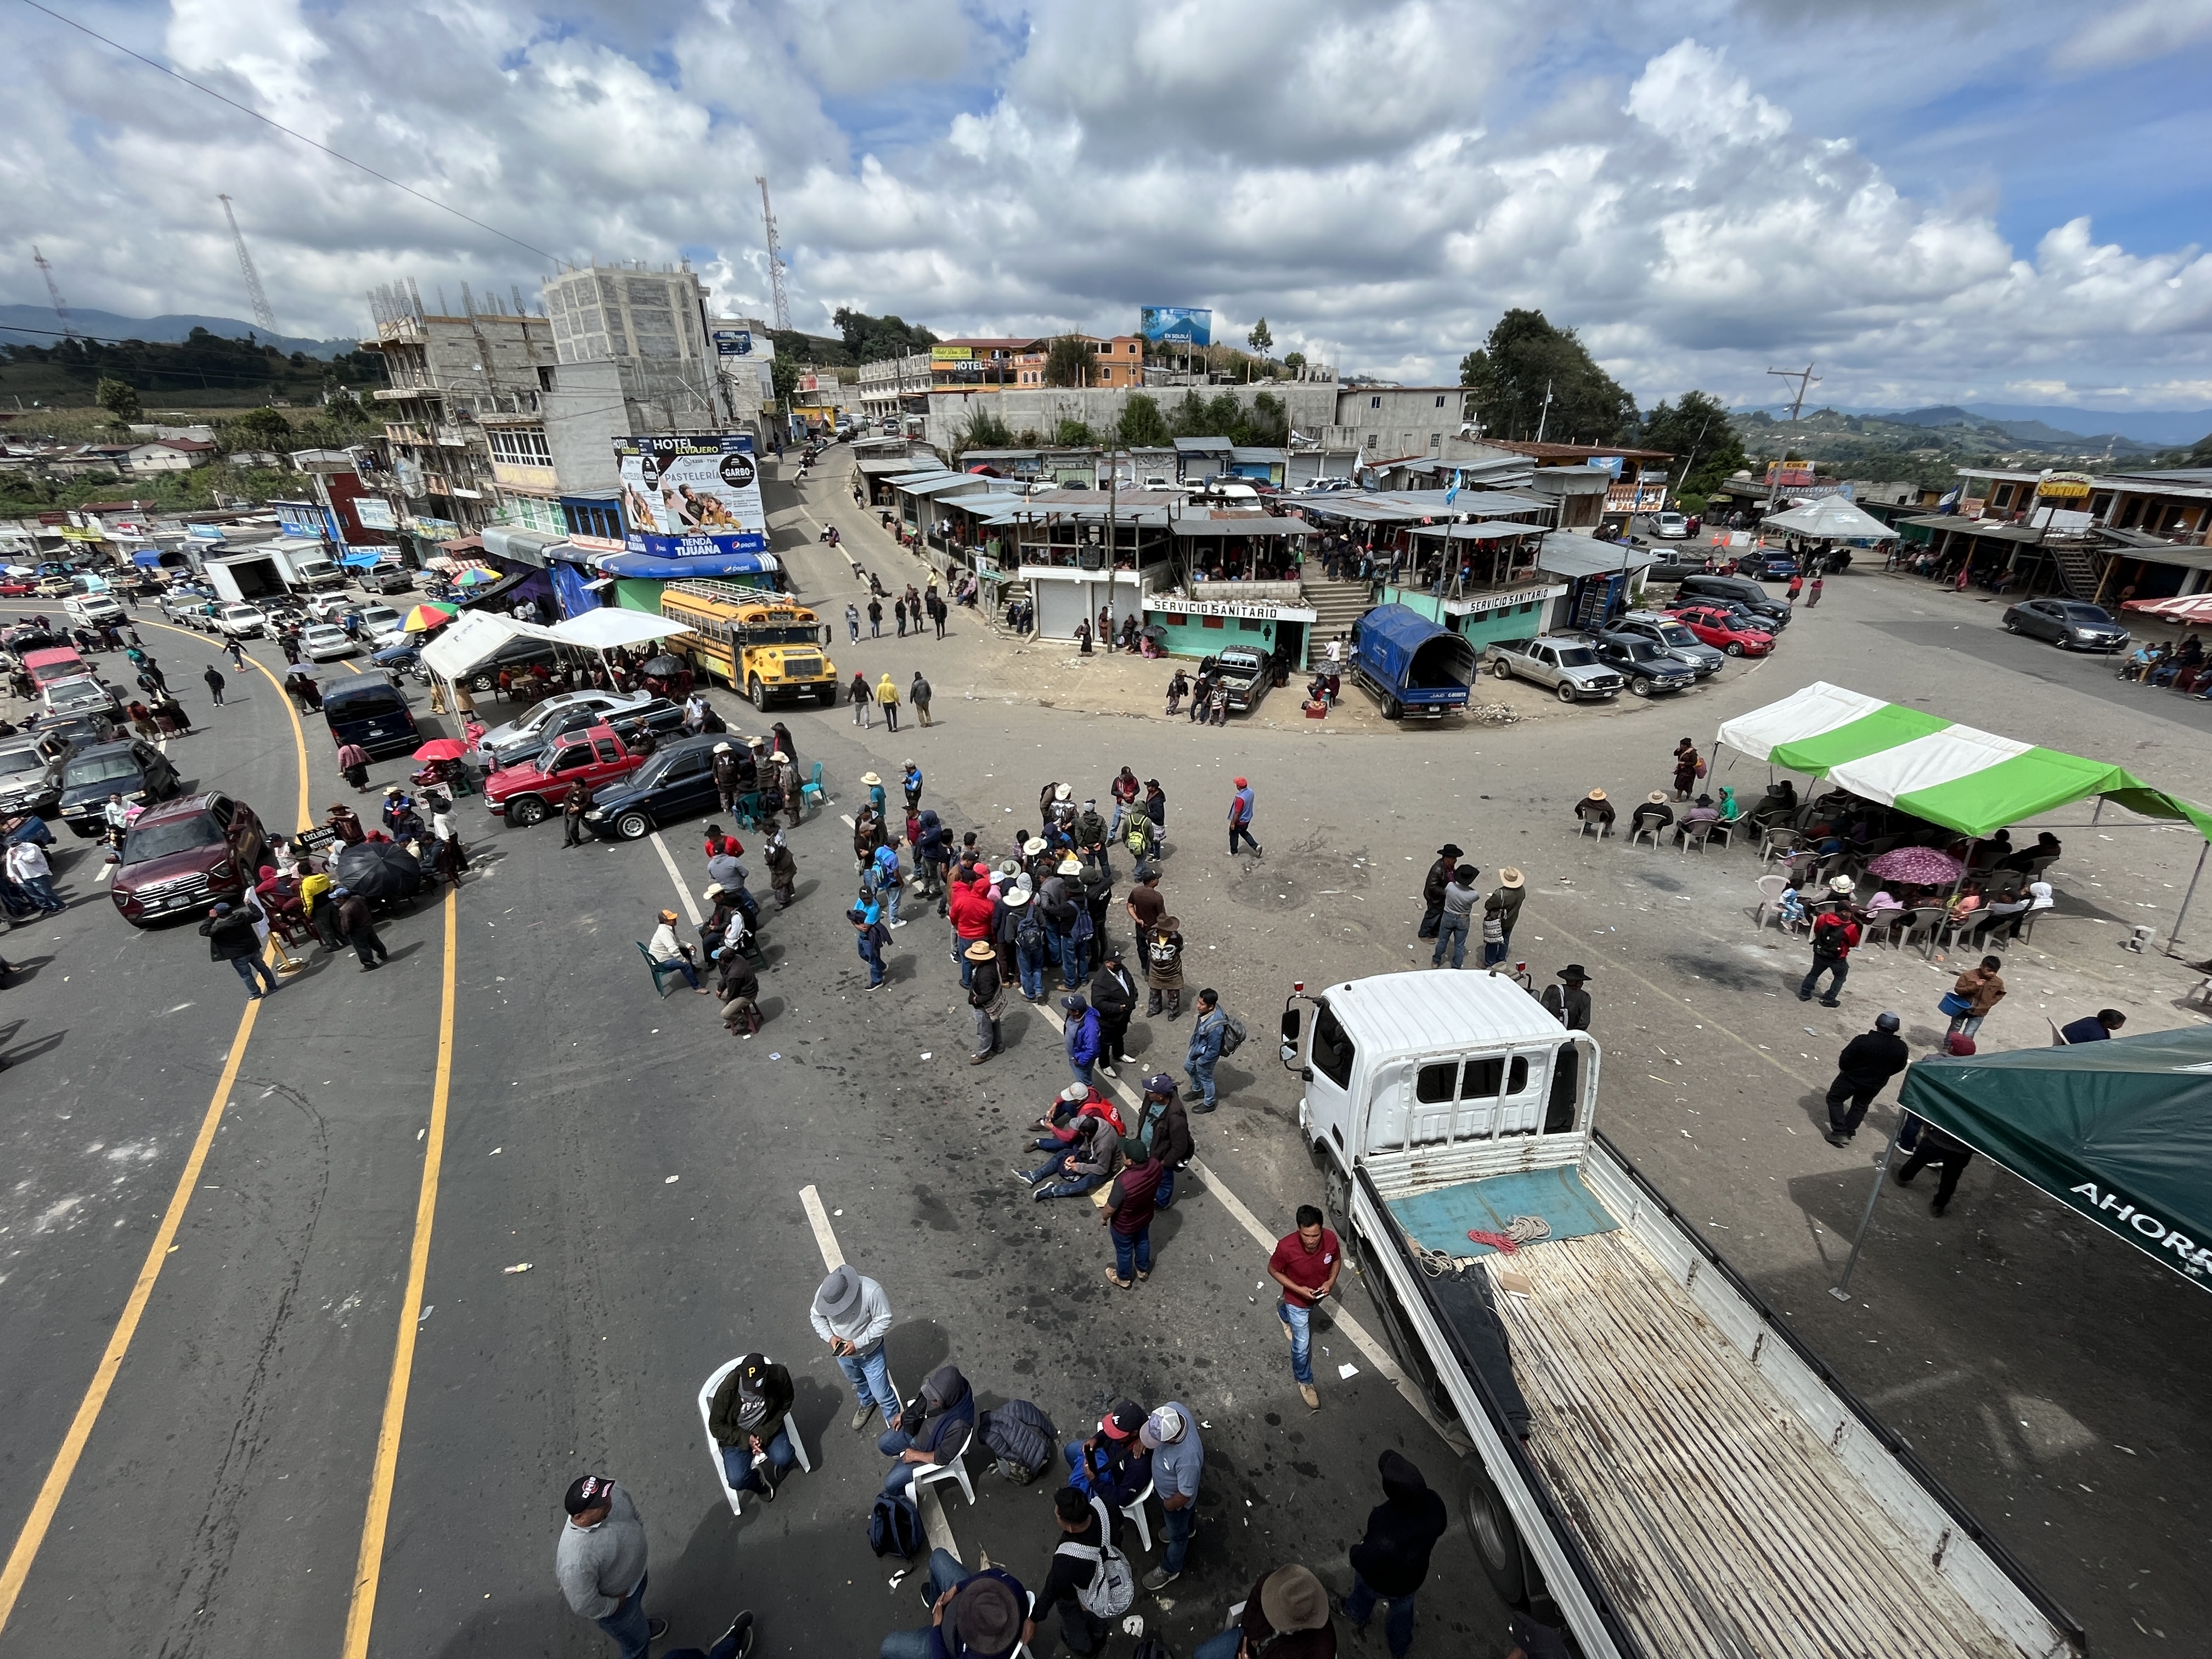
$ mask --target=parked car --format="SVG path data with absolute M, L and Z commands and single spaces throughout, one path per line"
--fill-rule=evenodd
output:
M 406 636 L 401 626 L 403 614 L 390 605 L 372 605 L 363 606 L 353 612 L 354 629 L 359 638 L 376 646 L 386 646 L 403 642 Z
M 1674 540 L 1686 539 L 1691 533 L 1687 518 L 1678 512 L 1662 511 L 1650 517 L 1653 534 L 1659 538 Z
M 420 735 L 405 696 L 381 675 L 351 678 L 324 690 L 322 713 L 336 746 L 356 743 L 373 757 L 416 749 Z
M 415 587 L 411 573 L 396 565 L 379 565 L 364 573 L 358 584 L 364 592 L 389 595 L 410 592 Z
M 78 836 L 91 839 L 104 830 L 103 811 L 111 794 L 121 794 L 126 801 L 146 805 L 176 795 L 182 785 L 178 769 L 159 749 L 139 738 L 124 738 L 78 750 L 62 769 L 59 805 L 62 818 Z
M 492 657 L 469 670 L 464 682 L 473 692 L 489 692 L 497 685 L 500 671 L 511 668 L 517 675 L 539 663 L 554 665 L 558 659 L 556 648 L 550 643 L 526 636 L 516 637 L 498 649 Z
M 1249 714 L 1259 705 L 1272 684 L 1272 667 L 1266 654 L 1248 647 L 1231 647 L 1219 653 L 1214 659 L 1220 683 L 1227 694 L 1227 710 L 1233 714 Z
M 304 601 L 303 609 L 307 616 L 317 622 L 338 623 L 353 606 L 353 601 L 343 593 L 325 592 L 312 595 Z
M 112 900 L 124 920 L 142 928 L 168 915 L 199 914 L 217 900 L 238 901 L 267 849 L 267 836 L 256 814 L 244 803 L 218 792 L 176 798 L 146 810 L 128 831 L 110 890 Z
M 492 770 L 544 748 L 556 721 L 579 710 L 599 714 L 640 708 L 654 700 L 647 694 L 597 690 L 586 690 L 558 694 L 544 699 L 513 720 L 486 730 L 475 746 L 480 763 Z
M 204 632 L 209 626 L 213 601 L 207 596 L 190 590 L 173 589 L 161 595 L 156 605 L 161 614 L 171 622 Z
M 2063 648 L 2108 652 L 2121 650 L 2130 643 L 2130 631 L 2100 605 L 2054 598 L 2027 600 L 2010 605 L 2002 617 L 2002 624 L 2008 631 L 2049 641 Z
M 64 763 L 76 752 L 77 745 L 71 738 L 56 739 L 42 730 L 39 740 L 11 739 L 5 747 L 0 747 L 0 817 L 14 817 L 33 813 L 50 820 L 59 816 L 61 770 Z
M 123 705 L 115 687 L 90 675 L 47 684 L 40 695 L 45 715 L 64 720 L 83 714 L 97 714 L 115 721 L 123 718 Z
M 256 605 L 240 603 L 223 605 L 215 611 L 214 623 L 216 630 L 228 638 L 242 640 L 264 635 L 269 631 L 269 618 L 266 612 Z
M 1678 583 L 1691 576 L 1709 574 L 1711 569 L 1710 558 L 1695 556 L 1685 550 L 1668 554 L 1648 567 L 1644 574 L 1646 582 Z
M 1677 607 L 1669 613 L 1703 642 L 1734 657 L 1762 657 L 1772 651 L 1775 639 L 1771 633 L 1752 629 L 1740 614 L 1722 606 L 1694 605 Z
M 513 824 L 526 826 L 538 823 L 557 806 L 571 787 L 580 782 L 589 791 L 627 777 L 643 763 L 609 727 L 598 725 L 564 736 L 531 761 L 495 771 L 485 779 L 483 793 L 487 808 Z
M 356 642 L 341 626 L 325 622 L 308 625 L 301 634 L 299 643 L 303 655 L 312 661 L 319 662 L 352 655 L 358 647 Z
M 726 739 L 712 735 L 684 738 L 652 755 L 633 775 L 595 789 L 585 816 L 586 827 L 598 837 L 635 841 L 655 829 L 694 815 L 714 811 L 720 803 L 711 766 L 714 744 Z
M 1785 551 L 1770 551 L 1758 557 L 1753 562 L 1757 577 L 1764 581 L 1786 581 L 1799 573 L 1798 562 L 1794 556 Z
M 1668 648 L 1641 635 L 1611 631 L 1594 635 L 1589 641 L 1600 659 L 1619 669 L 1626 679 L 1629 691 L 1641 698 L 1684 690 L 1697 684 L 1701 677 L 1696 668 L 1679 659 Z
M 0 577 L 0 598 L 19 598 L 33 596 L 37 591 L 36 583 L 21 577 Z
M 1490 670 L 1497 678 L 1522 678 L 1551 687 L 1560 702 L 1569 703 L 1584 700 L 1610 700 L 1617 696 L 1626 683 L 1621 673 L 1600 659 L 1592 646 L 1578 640 L 1541 637 L 1532 640 L 1493 642 L 1487 650 Z
M 1677 599 L 1681 604 L 1737 604 L 1755 615 L 1773 618 L 1778 631 L 1789 622 L 1790 612 L 1787 602 L 1771 598 L 1758 582 L 1747 577 L 1698 574 L 1684 578 L 1678 590 Z
M 1717 674 L 1727 660 L 1723 653 L 1704 643 L 1678 619 L 1661 612 L 1641 611 L 1630 612 L 1614 620 L 1611 632 L 1636 635 L 1652 641 L 1697 671 L 1701 678 Z
M 51 746 L 64 743 L 83 746 L 111 741 L 124 729 L 119 720 L 109 712 L 95 709 L 60 717 L 40 720 L 36 729 L 37 738 Z

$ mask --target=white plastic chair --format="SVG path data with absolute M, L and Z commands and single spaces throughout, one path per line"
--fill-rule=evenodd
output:
M 1629 846 L 1632 847 L 1640 841 L 1648 839 L 1654 852 L 1660 849 L 1660 830 L 1662 827 L 1655 819 L 1644 817 L 1632 820 Z
M 733 1515 L 742 1515 L 743 1490 L 730 1486 L 721 1455 L 722 1449 L 712 1431 L 712 1405 L 720 1387 L 741 1362 L 743 1355 L 726 1363 L 709 1376 L 699 1392 L 698 1403 L 709 1455 L 716 1478 Z M 811 1474 L 811 1463 L 794 1418 L 787 1415 L 783 1425 L 801 1469 Z
M 1767 875 L 1756 878 L 1755 884 L 1761 896 L 1754 916 L 1754 927 L 1763 927 L 1765 915 L 1770 908 L 1773 908 L 1779 922 L 1779 901 L 1789 884 L 1787 877 L 1780 875 Z
M 1134 1524 L 1144 1552 L 1149 1553 L 1153 1548 L 1146 1507 L 1147 1501 L 1156 1496 L 1156 1482 L 1148 1480 L 1147 1485 L 1130 1504 L 1121 1507 L 1124 1519 Z
M 915 1475 L 910 1484 L 910 1493 L 917 1501 L 923 1486 L 955 1480 L 972 1507 L 976 1501 L 971 1479 L 965 1467 L 965 1455 L 975 1437 L 972 1428 L 957 1451 L 950 1460 L 933 1465 L 916 1465 Z
M 2062 1047 L 2071 1046 L 2055 1020 L 2045 1018 L 2051 1031 L 2052 1047 Z

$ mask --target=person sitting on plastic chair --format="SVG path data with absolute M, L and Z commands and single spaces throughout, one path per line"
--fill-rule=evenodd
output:
M 975 1426 L 976 1406 L 971 1389 L 957 1367 L 948 1364 L 930 1373 L 916 1400 L 905 1405 L 899 1421 L 878 1438 L 878 1450 L 895 1460 L 882 1486 L 885 1494 L 908 1493 L 918 1469 L 945 1464 L 963 1449 Z
M 720 1449 L 727 1484 L 736 1490 L 752 1492 L 772 1502 L 780 1482 L 799 1462 L 786 1423 L 796 1395 L 788 1369 L 767 1361 L 762 1353 L 746 1354 L 719 1388 L 712 1403 L 710 1428 Z

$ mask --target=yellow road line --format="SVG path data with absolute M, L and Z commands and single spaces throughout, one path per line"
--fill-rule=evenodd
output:
M 426 1279 L 447 1126 L 454 1030 L 458 924 L 457 890 L 450 886 L 446 897 L 444 957 L 437 1060 L 412 1248 L 398 1325 L 395 1352 L 376 1451 L 356 1570 L 342 1649 L 343 1659 L 364 1659 L 369 1644 Z
M 145 1260 L 90 1382 L 4 1564 L 0 1569 L 0 1630 L 4 1630 L 128 1352 L 197 1185 L 254 1028 L 260 1002 L 247 1000 L 213 1097 Z M 301 808 L 303 823 L 308 798 L 304 735 L 295 712 L 291 714 L 301 781 Z M 136 625 L 168 628 L 168 631 L 189 633 L 166 624 L 143 623 Z M 276 678 L 256 661 L 253 665 L 276 684 Z M 451 985 L 449 957 L 447 1010 L 450 1016 Z
M 311 796 L 303 729 L 296 707 L 275 673 L 252 656 L 246 655 L 244 660 L 261 673 L 277 692 L 290 720 L 295 741 L 300 772 L 297 822 L 298 828 L 303 830 L 313 827 L 309 805 Z M 204 640 L 207 636 L 170 624 L 143 621 L 133 626 L 158 628 L 197 640 Z

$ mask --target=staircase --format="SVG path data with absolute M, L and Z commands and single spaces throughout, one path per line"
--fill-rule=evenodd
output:
M 2064 587 L 2072 599 L 2085 602 L 2095 602 L 2101 577 L 2100 557 L 2082 545 L 2047 540 L 2044 546 L 2050 554 Z
M 1312 657 L 1318 659 L 1321 647 L 1340 634 L 1347 634 L 1352 626 L 1375 603 L 1370 585 L 1355 580 L 1331 580 L 1310 567 L 1301 584 L 1306 605 L 1316 612 L 1316 619 L 1311 626 Z

